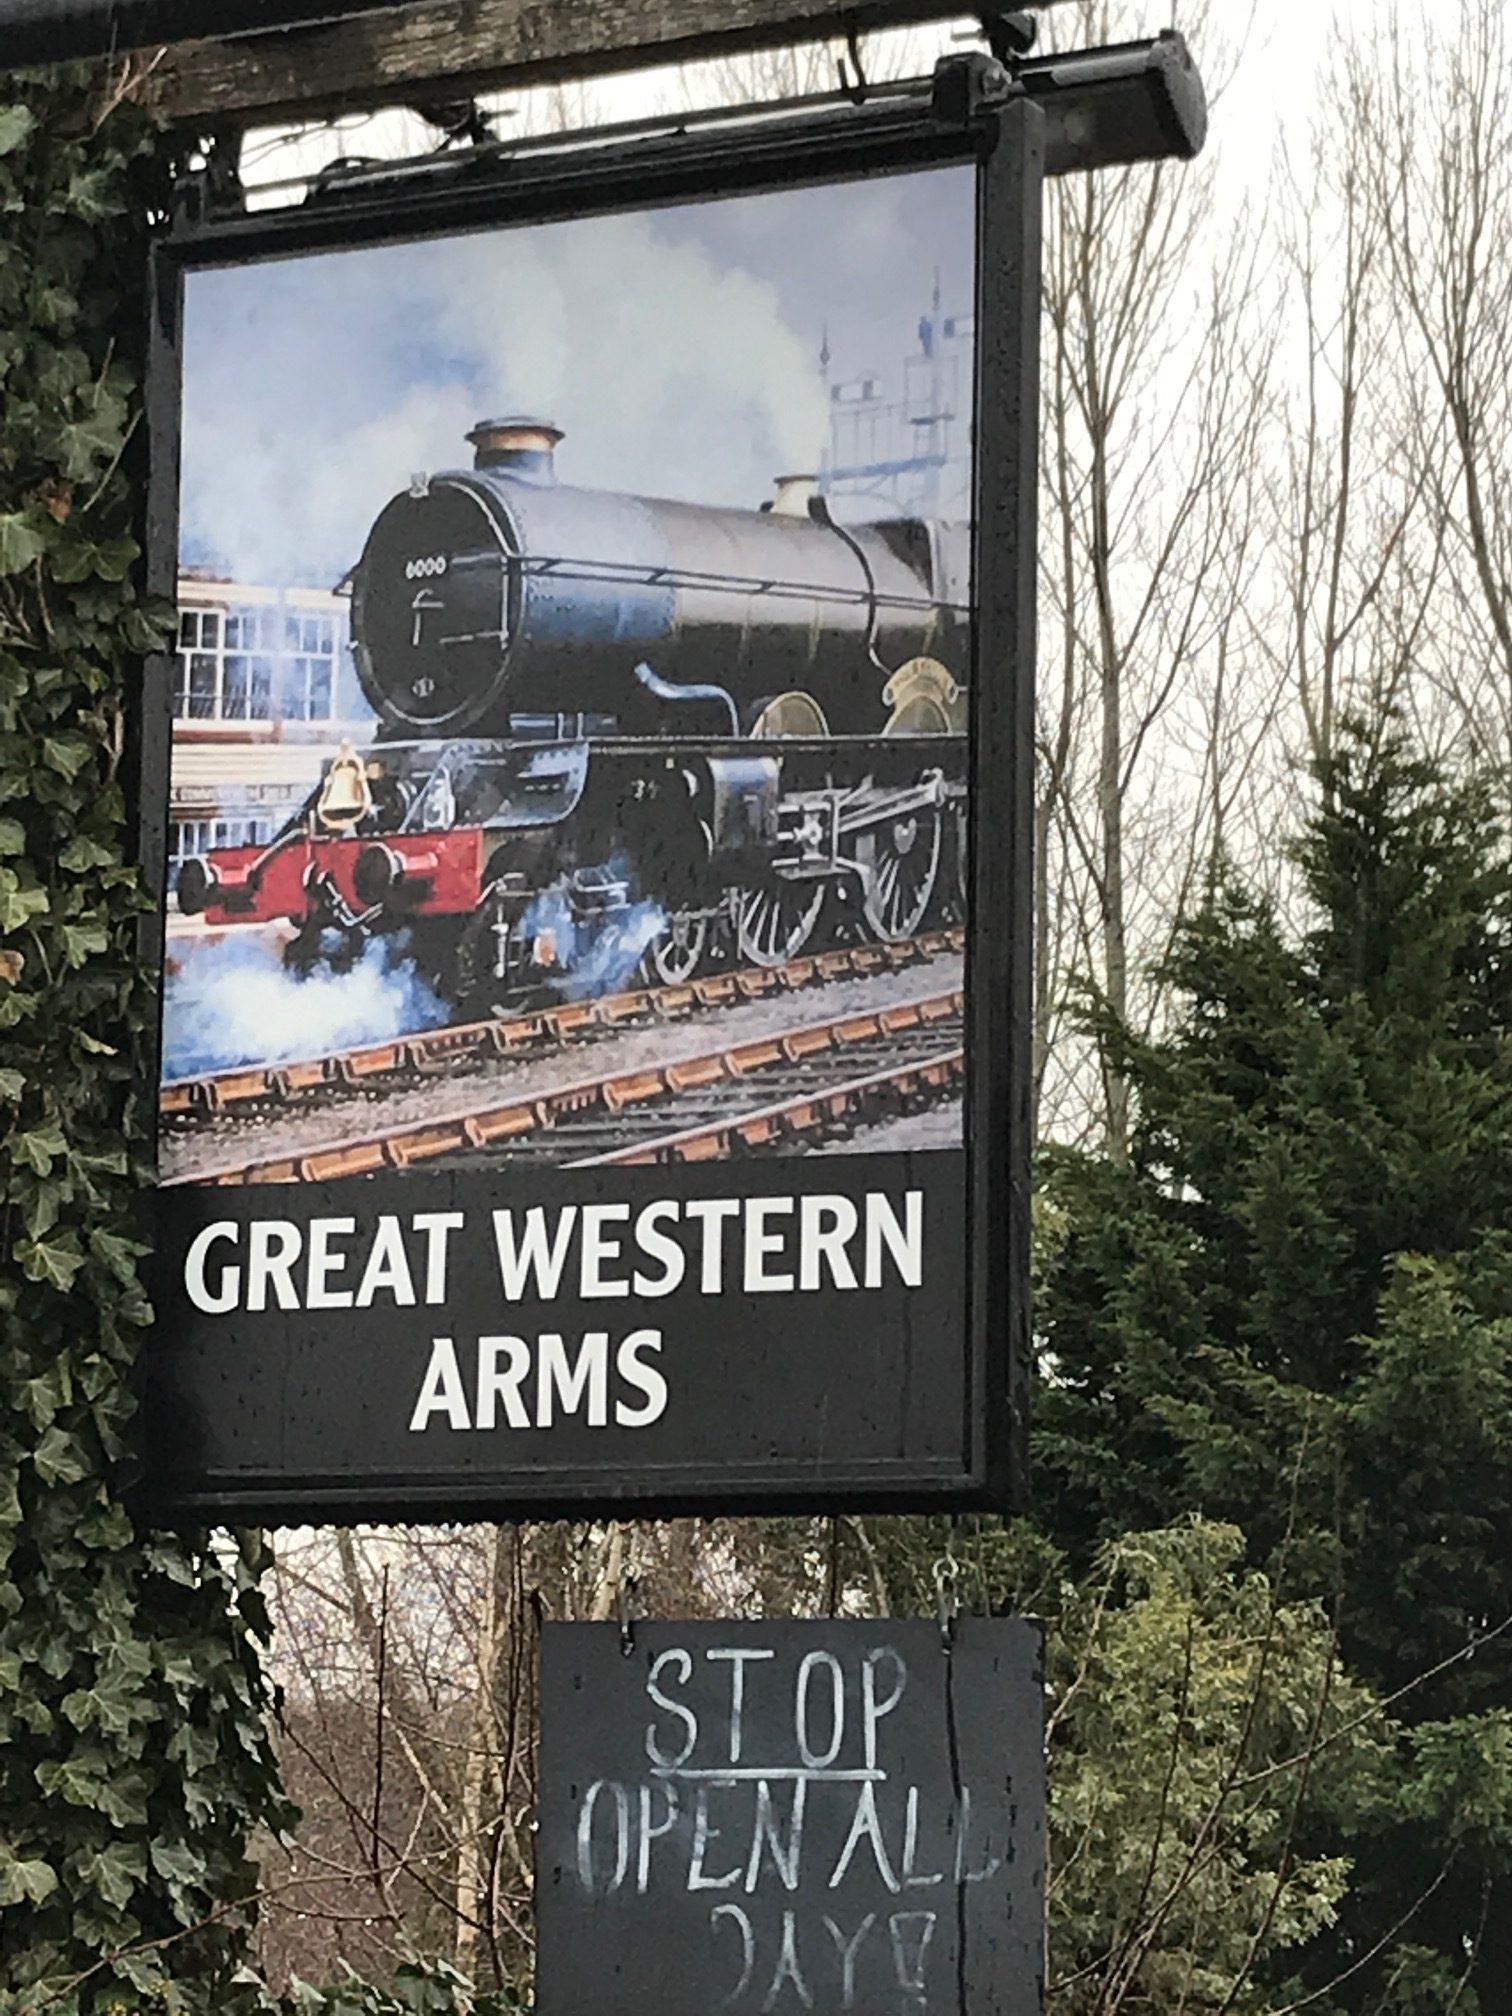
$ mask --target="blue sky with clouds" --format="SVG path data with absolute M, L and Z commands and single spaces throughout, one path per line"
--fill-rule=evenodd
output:
M 485 413 L 526 410 L 549 416 L 566 431 L 558 462 L 563 481 L 720 503 L 759 504 L 777 472 L 814 467 L 830 436 L 817 352 L 827 329 L 836 380 L 875 373 L 895 397 L 938 271 L 945 313 L 970 311 L 974 254 L 974 186 L 969 168 L 945 168 L 600 217 L 190 273 L 186 296 L 182 546 L 184 557 L 266 584 L 334 583 L 358 557 L 368 527 L 384 502 L 416 472 L 467 464 L 466 429 Z

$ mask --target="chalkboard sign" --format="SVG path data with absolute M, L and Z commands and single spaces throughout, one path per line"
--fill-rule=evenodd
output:
M 1043 1762 L 1039 1633 L 1021 1620 L 966 1618 L 947 1635 L 932 1620 L 639 1623 L 627 1637 L 616 1625 L 548 1624 L 544 1636 L 537 1892 L 537 2005 L 543 2016 L 684 2016 L 805 2011 L 817 2016 L 1038 2016 L 1042 2003 Z

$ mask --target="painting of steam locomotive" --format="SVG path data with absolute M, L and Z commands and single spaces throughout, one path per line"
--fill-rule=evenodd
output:
M 278 1000 L 230 1064 L 320 1050 L 319 1016 L 304 1017 L 346 974 L 404 973 L 416 1020 L 461 1026 L 612 990 L 674 988 L 732 970 L 786 974 L 806 955 L 836 947 L 906 947 L 962 926 L 967 888 L 971 534 L 967 432 L 942 389 L 937 323 L 907 329 L 931 371 L 925 391 L 887 407 L 904 453 L 877 449 L 884 403 L 868 378 L 859 401 L 832 370 L 832 328 L 866 332 L 870 287 L 896 296 L 896 247 L 880 232 L 849 321 L 825 272 L 825 231 L 814 229 L 807 280 L 791 242 L 734 223 L 728 255 L 752 318 L 766 318 L 764 400 L 816 415 L 799 472 L 748 483 L 755 393 L 738 379 L 753 332 L 708 326 L 708 417 L 674 473 L 657 467 L 657 418 L 697 375 L 704 352 L 676 362 L 677 289 L 696 271 L 680 220 L 651 227 L 632 288 L 667 355 L 668 392 L 644 397 L 644 479 L 626 485 L 595 451 L 593 412 L 609 397 L 601 369 L 500 368 L 491 332 L 437 335 L 434 352 L 454 378 L 459 349 L 475 364 L 477 384 L 524 394 L 458 426 L 456 383 L 438 390 L 422 443 L 431 467 L 405 466 L 423 388 L 398 387 L 392 454 L 370 412 L 350 456 L 376 472 L 330 539 L 349 613 L 349 682 L 361 712 L 336 726 L 305 794 L 275 825 L 183 853 L 171 879 L 165 1080 L 184 1074 L 172 1046 L 176 1002 L 218 971 L 245 977 L 249 944 L 279 968 Z M 198 507 L 186 478 L 183 562 L 230 549 L 247 497 Z M 802 207 L 833 190 L 700 206 L 698 258 L 712 264 L 720 212 L 759 200 Z M 969 178 L 934 178 L 954 212 L 959 264 L 970 279 Z M 538 307 L 539 287 L 513 297 L 497 342 L 505 350 Z M 921 259 L 950 239 L 919 200 L 909 214 Z M 856 405 L 869 413 L 871 458 L 840 431 L 837 416 Z M 334 407 L 351 360 L 337 342 L 325 362 Z M 942 481 L 945 419 L 955 418 L 956 495 Z M 350 338 L 358 359 L 365 335 L 357 289 Z M 572 296 L 563 280 L 547 307 L 558 323 Z M 635 401 L 613 421 L 634 444 Z M 656 362 L 625 354 L 626 380 Z
M 829 516 L 811 479 L 785 479 L 768 505 L 747 512 L 585 489 L 558 482 L 555 425 L 524 416 L 488 420 L 471 431 L 472 466 L 418 478 L 380 511 L 350 583 L 356 670 L 378 724 L 368 748 L 341 748 L 309 801 L 272 841 L 190 858 L 177 876 L 179 911 L 219 924 L 286 921 L 295 927 L 284 956 L 292 968 L 352 964 L 369 940 L 402 932 L 421 970 L 461 1016 L 488 1011 L 560 974 L 572 955 L 650 901 L 658 917 L 643 958 L 655 980 L 682 981 L 719 956 L 775 967 L 811 942 L 828 901 L 878 941 L 904 940 L 960 903 L 964 885 L 967 528 L 905 519 L 846 526 Z

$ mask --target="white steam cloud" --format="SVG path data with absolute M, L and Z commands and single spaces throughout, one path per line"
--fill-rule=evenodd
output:
M 183 474 L 184 558 L 218 564 L 242 581 L 333 585 L 356 560 L 377 510 L 415 472 L 468 465 L 467 428 L 488 414 L 524 410 L 552 419 L 567 433 L 558 461 L 563 481 L 718 503 L 759 505 L 779 472 L 816 468 L 829 425 L 812 332 L 789 328 L 773 283 L 716 260 L 705 244 L 659 235 L 655 215 L 609 217 L 196 273 L 188 279 Z
M 165 1082 L 214 1070 L 314 1056 L 441 1025 L 451 1015 L 395 939 L 371 939 L 354 965 L 343 972 L 320 966 L 303 978 L 284 967 L 279 943 L 269 935 L 248 932 L 201 944 L 175 946 L 179 970 L 170 973 L 165 985 L 162 1076 Z
M 641 899 L 599 916 L 583 915 L 574 910 L 565 890 L 555 886 L 538 895 L 522 919 L 521 934 L 526 944 L 544 934 L 552 940 L 559 974 L 557 989 L 567 1000 L 595 999 L 635 984 L 643 957 L 670 924 L 667 911 L 652 898 Z M 617 872 L 629 872 L 621 861 L 613 864 Z

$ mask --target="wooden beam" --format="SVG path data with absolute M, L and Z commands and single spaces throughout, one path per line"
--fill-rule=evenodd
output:
M 330 114 L 424 97 L 430 100 L 607 72 L 948 18 L 972 10 L 960 0 L 426 0 L 420 4 L 319 27 L 221 42 L 209 41 L 170 46 L 152 59 L 134 94 L 173 122 L 224 126 Z

